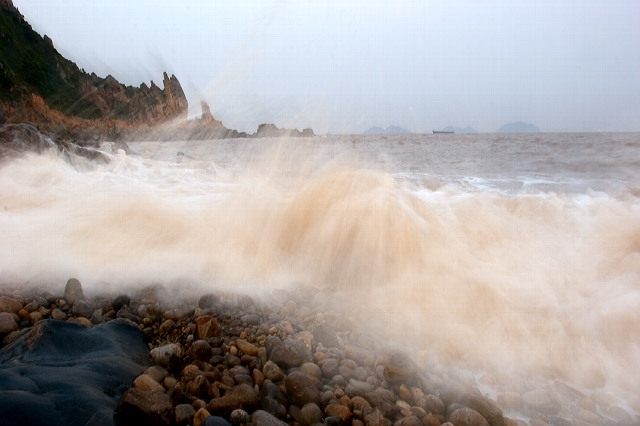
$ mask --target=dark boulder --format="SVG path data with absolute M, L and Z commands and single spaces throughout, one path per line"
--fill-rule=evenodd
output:
M 23 336 L 0 350 L 0 418 L 3 424 L 38 425 L 113 425 L 114 410 L 119 397 L 131 384 L 134 378 L 142 372 L 147 364 L 148 351 L 141 332 L 126 321 L 117 320 L 88 329 L 83 325 L 52 320 L 46 320 L 39 323 Z

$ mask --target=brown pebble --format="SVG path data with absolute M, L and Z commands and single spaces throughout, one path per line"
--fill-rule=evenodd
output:
M 43 319 L 43 318 L 42 314 L 38 311 L 35 311 L 30 313 L 30 320 L 32 325 L 34 325 L 39 321 Z
M 67 315 L 60 309 L 54 309 L 51 313 L 51 318 L 55 320 L 59 320 L 63 321 L 67 319 Z
M 204 408 L 200 408 L 196 413 L 194 416 L 193 421 L 193 425 L 196 426 L 201 426 L 206 418 L 211 416 L 211 414 Z
M 324 412 L 326 416 L 339 417 L 343 419 L 348 423 L 351 418 L 351 412 L 349 408 L 343 405 L 339 404 L 330 404 L 325 408 Z
M 489 424 L 485 418 L 481 414 L 476 411 L 466 407 L 462 407 L 455 410 L 450 416 L 448 420 L 450 422 L 457 426 L 489 426 Z
M 201 316 L 196 319 L 196 336 L 200 339 L 205 339 L 209 337 L 214 337 L 219 327 L 217 321 L 213 316 L 209 315 L 204 315 L 206 316 Z
M 424 426 L 440 426 L 441 423 L 437 416 L 431 413 L 427 413 L 422 419 L 422 422 Z
M 5 312 L 0 312 L 0 335 L 8 334 L 14 331 L 18 330 L 19 327 L 13 315 L 9 313 Z
M 240 339 L 236 340 L 236 347 L 245 354 L 253 356 L 257 356 L 258 354 L 258 347 L 244 340 Z
M 164 388 L 156 381 L 148 375 L 144 374 L 138 376 L 134 381 L 134 387 L 143 391 L 164 391 Z
M 26 309 L 22 308 L 17 313 L 21 321 L 30 321 L 30 314 Z
M 0 296 L 0 312 L 17 313 L 22 307 L 22 303 L 12 298 L 5 296 Z
M 64 292 L 65 294 L 65 299 L 68 304 L 72 305 L 78 300 L 84 299 L 84 295 L 81 283 L 75 278 L 72 278 L 67 281 Z
M 252 370 L 252 378 L 256 385 L 260 387 L 262 387 L 263 384 L 265 380 L 265 376 L 264 375 L 261 371 L 256 368 Z

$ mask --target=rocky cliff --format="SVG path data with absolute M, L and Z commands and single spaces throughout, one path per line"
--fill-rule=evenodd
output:
M 188 103 L 179 81 L 175 76 L 164 73 L 162 89 L 152 82 L 149 86 L 143 83 L 139 87 L 125 86 L 111 76 L 102 78 L 79 69 L 75 63 L 66 59 L 57 52 L 50 37 L 38 35 L 14 6 L 11 0 L 0 0 L 0 123 L 30 123 L 51 134 L 62 137 L 98 139 L 105 138 L 117 138 L 120 133 L 136 128 L 152 127 L 174 120 L 186 120 Z

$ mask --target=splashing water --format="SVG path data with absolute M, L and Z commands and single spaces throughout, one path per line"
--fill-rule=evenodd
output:
M 426 357 L 491 373 L 505 389 L 522 379 L 528 382 L 562 380 L 586 392 L 606 391 L 615 394 L 619 405 L 632 413 L 640 410 L 635 374 L 640 368 L 640 192 L 636 186 L 640 144 L 638 135 L 562 135 L 522 136 L 474 135 L 446 139 L 429 136 L 315 138 L 308 140 L 243 140 L 195 142 L 131 143 L 137 155 L 111 154 L 110 164 L 93 164 L 77 159 L 70 163 L 53 154 L 28 154 L 0 166 L 0 275 L 5 285 L 57 285 L 73 275 L 95 291 L 155 283 L 194 282 L 203 288 L 255 292 L 304 283 L 333 291 L 326 308 L 348 312 L 364 324 L 374 315 L 384 317 L 382 333 L 392 341 L 408 342 Z

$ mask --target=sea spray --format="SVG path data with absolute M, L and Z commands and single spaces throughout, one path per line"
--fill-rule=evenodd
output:
M 7 284 L 58 285 L 70 276 L 79 277 L 89 292 L 114 291 L 155 283 L 198 286 L 206 291 L 229 290 L 254 293 L 306 285 L 327 289 L 331 297 L 317 297 L 326 309 L 348 313 L 358 325 L 377 324 L 371 332 L 390 344 L 401 342 L 424 354 L 424 365 L 438 362 L 490 375 L 497 390 L 522 392 L 561 381 L 588 394 L 606 391 L 615 395 L 616 403 L 631 412 L 640 410 L 633 372 L 640 367 L 640 342 L 638 338 L 640 295 L 640 201 L 633 186 L 632 169 L 622 164 L 619 172 L 599 168 L 591 174 L 574 165 L 567 171 L 562 164 L 579 162 L 576 158 L 560 159 L 521 158 L 515 146 L 463 139 L 466 148 L 486 153 L 487 144 L 496 152 L 494 161 L 451 147 L 443 151 L 439 141 L 425 137 L 402 142 L 360 138 L 304 141 L 217 141 L 194 143 L 130 144 L 139 155 L 111 153 L 108 165 L 67 159 L 51 154 L 27 154 L 0 167 L 0 273 Z M 535 152 L 561 156 L 568 150 L 551 137 Z M 582 159 L 592 166 L 597 158 Z M 532 150 L 523 141 L 520 150 Z M 496 162 L 505 168 L 498 174 Z

